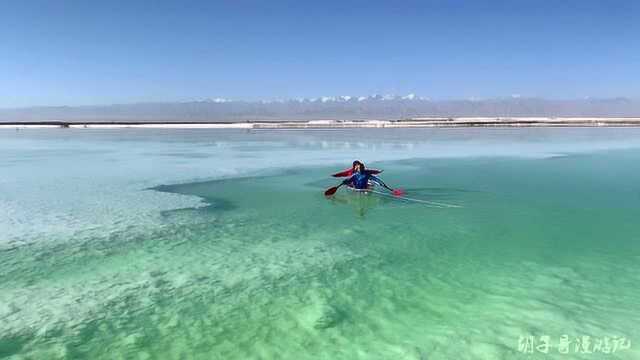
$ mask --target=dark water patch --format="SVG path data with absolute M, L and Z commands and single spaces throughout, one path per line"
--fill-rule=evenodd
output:
M 208 205 L 203 206 L 182 208 L 180 209 L 165 210 L 160 213 L 162 217 L 166 220 L 170 220 L 178 216 L 191 214 L 196 213 L 205 214 L 225 212 L 232 211 L 236 209 L 237 205 L 230 200 L 222 198 L 204 198 L 204 199 Z
M 33 336 L 9 336 L 5 337 L 0 335 L 0 358 L 3 358 L 13 356 L 19 354 L 25 346 L 32 340 Z
M 243 183 L 273 178 L 282 175 L 270 175 L 248 176 L 234 177 L 211 180 L 190 182 L 175 184 L 167 184 L 155 186 L 147 189 L 161 192 L 172 193 L 176 193 L 186 195 L 197 195 L 197 189 L 204 188 L 211 189 L 222 185 Z

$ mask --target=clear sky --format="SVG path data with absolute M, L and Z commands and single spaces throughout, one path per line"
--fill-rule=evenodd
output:
M 58 1 L 0 0 L 0 107 L 101 104 L 152 101 L 180 101 L 219 97 L 250 100 L 338 95 L 401 94 L 413 93 L 435 99 L 509 96 L 513 94 L 551 98 L 616 97 L 640 97 L 640 1 L 553 0 L 549 1 L 300 1 Z

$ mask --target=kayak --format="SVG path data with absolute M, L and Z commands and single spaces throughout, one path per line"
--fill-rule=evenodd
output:
M 460 208 L 461 206 L 457 205 L 431 201 L 421 199 L 411 198 L 404 196 L 395 195 L 377 190 L 374 183 L 369 183 L 368 188 L 364 189 L 358 189 L 351 186 L 345 187 L 350 191 L 356 194 L 368 195 L 373 194 L 392 199 L 406 202 L 419 203 L 427 205 L 431 207 L 444 208 Z
M 331 175 L 331 176 L 336 177 L 349 177 L 353 175 L 353 170 L 354 169 L 350 168 L 345 170 Z M 366 171 L 374 175 L 380 174 L 383 170 L 375 169 L 371 169 L 367 168 Z
M 358 189 L 354 187 L 350 186 L 347 186 L 346 189 L 350 191 L 355 193 L 368 194 L 372 192 L 374 188 L 374 186 L 373 184 L 369 184 L 368 188 L 364 189 Z

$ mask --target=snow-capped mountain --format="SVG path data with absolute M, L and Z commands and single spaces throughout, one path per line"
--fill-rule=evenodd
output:
M 498 117 L 519 116 L 545 116 L 549 117 L 576 116 L 640 116 L 640 99 L 615 98 L 605 99 L 586 98 L 573 100 L 553 100 L 515 96 L 493 99 L 440 100 L 436 101 L 413 94 L 401 95 L 383 95 L 376 94 L 365 96 L 342 95 L 312 98 L 282 99 L 255 101 L 233 100 L 221 97 L 217 97 L 206 100 L 183 102 L 144 103 L 70 107 L 66 106 L 54 107 L 37 107 L 10 109 L 0 109 L 0 122 L 21 121 L 45 121 L 50 120 L 73 121 L 226 121 L 308 119 L 398 119 L 429 116 L 444 117 L 473 116 L 494 116 Z
M 420 97 L 412 93 L 403 96 L 390 94 L 382 95 L 377 94 L 365 96 L 354 96 L 350 95 L 332 96 L 324 96 L 309 98 L 278 99 L 260 100 L 256 102 L 264 104 L 281 103 L 339 103 L 352 102 L 375 101 L 391 101 L 396 100 L 419 101 L 429 101 L 429 98 Z M 221 103 L 224 102 L 232 102 L 234 101 L 222 98 L 217 98 L 208 101 Z M 238 102 L 248 102 L 246 101 L 235 101 Z

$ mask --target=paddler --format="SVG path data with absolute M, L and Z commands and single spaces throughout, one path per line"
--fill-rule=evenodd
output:
M 382 180 L 373 174 L 381 172 L 378 170 L 371 171 L 366 169 L 364 164 L 356 159 L 353 163 L 352 175 L 347 179 L 344 180 L 341 185 L 346 185 L 354 188 L 360 190 L 364 190 L 369 188 L 369 183 L 370 181 L 378 184 L 388 190 L 393 192 L 393 189 L 389 188 Z
M 403 192 L 400 190 L 394 190 L 388 186 L 378 177 L 374 175 L 372 171 L 365 169 L 364 164 L 357 160 L 353 162 L 353 175 L 349 178 L 344 180 L 341 185 L 346 185 L 359 190 L 364 190 L 369 189 L 370 182 L 373 182 L 392 192 L 395 195 L 399 195 Z M 381 171 L 377 170 L 376 174 Z
M 399 189 L 394 190 L 390 188 L 380 179 L 373 174 L 379 174 L 382 170 L 370 169 L 366 169 L 364 165 L 361 161 L 357 160 L 353 162 L 353 167 L 340 173 L 332 175 L 338 177 L 349 176 L 349 178 L 344 180 L 337 186 L 328 189 L 324 192 L 325 196 L 332 196 L 341 186 L 346 185 L 355 189 L 362 190 L 368 190 L 370 182 L 378 184 L 390 191 L 396 196 L 402 195 L 403 191 Z
M 358 160 L 354 160 L 351 168 L 331 175 L 334 177 L 350 177 L 354 174 L 356 167 L 356 166 L 361 165 L 364 169 L 364 164 L 360 161 Z M 376 175 L 381 173 L 384 170 L 374 169 L 366 169 L 366 171 L 372 175 Z

